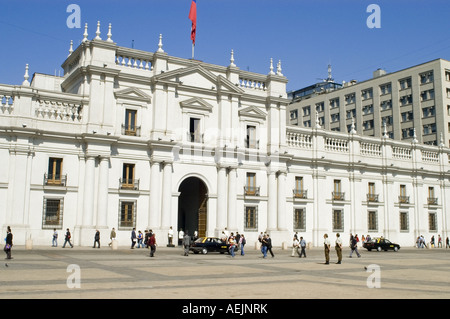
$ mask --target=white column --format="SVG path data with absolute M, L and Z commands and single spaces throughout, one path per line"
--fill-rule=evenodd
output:
M 108 200 L 109 173 L 109 157 L 101 157 L 99 167 L 99 179 L 98 192 L 98 196 L 97 228 L 107 228 Z
M 277 229 L 277 185 L 276 176 L 275 172 L 269 172 L 268 175 L 268 196 L 267 219 L 267 229 L 268 231 L 272 231 Z
M 285 193 L 286 187 L 286 174 L 285 172 L 281 172 L 278 176 L 278 197 L 277 201 L 278 205 L 277 220 L 277 226 L 278 230 L 285 230 L 287 229 L 286 224 L 286 191 Z
M 227 228 L 227 189 L 226 168 L 224 167 L 218 167 L 217 188 L 217 208 L 216 212 L 217 214 L 216 233 L 219 234 L 223 231 L 226 226 Z
M 94 195 L 95 173 L 95 157 L 88 155 L 86 161 L 85 177 L 84 196 L 84 205 L 83 222 L 83 226 L 93 226 L 93 217 Z
M 234 232 L 238 230 L 237 223 L 236 200 L 236 188 L 237 172 L 235 168 L 233 168 L 229 170 L 228 177 L 228 228 L 229 230 Z
M 148 228 L 154 228 L 159 227 L 160 223 L 159 204 L 161 199 L 160 194 L 160 162 L 153 162 L 151 165 L 150 188 L 150 194 L 149 201 L 150 199 L 149 208 L 149 215 Z
M 172 163 L 164 163 L 163 174 L 162 196 L 161 209 L 161 228 L 165 230 L 169 229 L 171 218 L 171 213 L 172 177 Z

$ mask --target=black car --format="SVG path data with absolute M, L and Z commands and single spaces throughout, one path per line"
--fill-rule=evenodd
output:
M 393 243 L 386 239 L 382 238 L 375 238 L 363 244 L 363 248 L 366 248 L 370 252 L 373 248 L 374 249 L 378 251 L 382 251 L 382 250 L 386 251 L 390 250 L 397 251 L 400 249 L 400 245 L 398 244 Z
M 224 253 L 228 252 L 229 246 L 230 245 L 225 242 L 223 242 L 220 238 L 214 237 L 201 237 L 194 241 L 194 242 L 190 247 L 190 251 L 192 251 L 196 254 L 200 253 L 206 254 L 209 252 L 218 252 L 223 254 Z

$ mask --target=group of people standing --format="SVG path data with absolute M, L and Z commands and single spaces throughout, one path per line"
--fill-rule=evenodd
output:
M 430 248 L 443 248 L 443 241 L 441 236 L 439 235 L 438 234 L 437 245 L 436 244 L 435 236 L 433 235 L 430 240 L 429 245 L 430 243 Z M 425 239 L 423 235 L 419 235 L 416 240 L 416 244 L 417 248 L 428 248 Z M 450 247 L 450 243 L 449 238 L 448 236 L 446 239 L 446 249 Z
M 335 248 L 338 260 L 335 264 L 340 264 L 342 263 L 342 259 L 343 243 L 339 233 L 337 233 L 336 236 L 335 244 Z M 330 259 L 331 243 L 329 237 L 328 239 L 328 234 L 324 234 L 324 244 L 325 260 L 325 264 L 329 264 Z M 350 245 L 351 251 L 349 257 L 351 259 L 352 255 L 354 251 L 358 257 L 358 258 L 362 256 L 361 255 L 358 250 L 358 242 L 356 234 L 354 237 L 351 233 L 350 238 Z
M 273 258 L 275 257 L 273 252 L 272 249 L 272 241 L 268 233 L 263 233 L 261 232 L 258 238 L 258 240 L 261 244 L 261 253 L 263 254 L 263 258 L 267 258 L 267 253 L 269 252 Z
M 240 255 L 243 256 L 245 255 L 244 248 L 246 244 L 246 239 L 244 235 L 245 234 L 241 234 L 237 231 L 235 236 L 233 232 L 232 232 L 228 235 L 227 231 L 225 229 L 222 233 L 221 238 L 220 238 L 222 242 L 228 244 L 229 246 L 229 252 L 231 256 L 231 257 L 235 257 L 235 252 L 240 250 Z

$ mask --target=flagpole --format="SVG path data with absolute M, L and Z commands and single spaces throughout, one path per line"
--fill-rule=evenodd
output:
M 194 60 L 194 50 L 195 46 L 193 42 L 192 47 L 192 60 Z

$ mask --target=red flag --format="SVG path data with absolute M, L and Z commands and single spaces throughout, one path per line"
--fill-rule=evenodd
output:
M 196 0 L 192 0 L 188 19 L 189 18 L 192 22 L 191 31 L 191 39 L 193 43 L 194 46 L 195 44 L 196 31 L 196 27 L 197 13 Z

